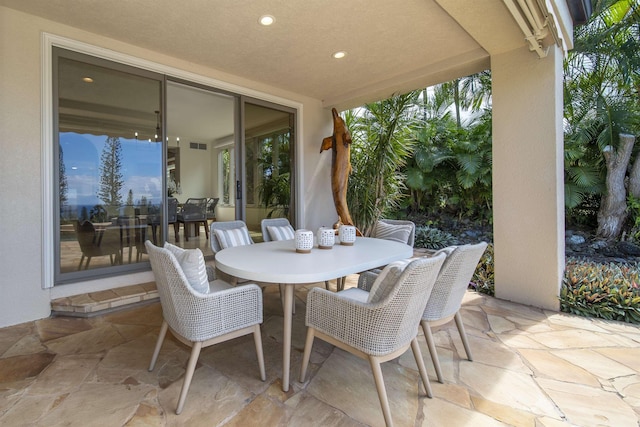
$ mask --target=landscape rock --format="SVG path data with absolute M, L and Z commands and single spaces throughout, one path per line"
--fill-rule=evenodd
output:
M 640 246 L 634 244 L 630 242 L 623 241 L 618 243 L 616 247 L 620 250 L 619 251 L 626 255 L 636 257 L 640 256 Z
M 568 244 L 575 245 L 577 245 L 584 244 L 586 241 L 585 237 L 584 237 L 580 235 L 571 235 L 568 240 Z

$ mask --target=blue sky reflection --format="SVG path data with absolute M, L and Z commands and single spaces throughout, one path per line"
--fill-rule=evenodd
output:
M 63 131 L 60 135 L 60 144 L 63 151 L 65 170 L 68 185 L 67 198 L 67 206 L 92 206 L 103 203 L 97 196 L 100 183 L 100 159 L 105 142 L 108 137 L 104 135 L 81 134 Z M 162 163 L 162 143 L 145 140 L 141 140 L 120 138 L 121 148 L 121 171 L 124 184 L 121 191 L 122 201 L 126 202 L 129 190 L 133 192 L 134 203 L 138 203 L 142 197 L 155 204 L 160 204 L 162 197 L 162 173 L 164 169 Z

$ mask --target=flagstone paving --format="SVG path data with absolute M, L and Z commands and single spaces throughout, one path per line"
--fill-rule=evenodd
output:
M 147 369 L 161 322 L 161 307 L 157 302 L 91 318 L 56 317 L 0 329 L 0 425 L 7 426 L 376 426 L 385 425 L 368 363 L 316 339 L 306 382 L 297 382 L 306 331 L 304 324 L 305 301 L 308 290 L 316 284 L 297 288 L 292 343 L 290 392 L 282 393 L 281 370 L 282 314 L 277 286 L 265 290 L 265 313 L 262 328 L 267 380 L 260 381 L 252 337 L 246 337 L 203 349 L 182 415 L 174 415 L 189 349 L 174 339 L 166 340 L 153 373 Z M 544 427 L 575 426 L 638 426 L 640 417 L 640 328 L 632 325 L 584 318 L 514 304 L 469 291 L 465 297 L 462 313 L 475 360 L 468 361 L 453 322 L 434 331 L 445 382 L 437 383 L 424 338 L 419 338 L 434 393 L 433 398 L 426 398 L 411 351 L 382 366 L 394 421 L 397 426 L 517 426 Z M 354 284 L 354 277 L 348 278 L 348 286 Z

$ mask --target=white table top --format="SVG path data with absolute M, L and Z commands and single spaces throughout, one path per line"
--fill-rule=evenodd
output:
M 294 240 L 266 242 L 224 249 L 216 254 L 215 259 L 216 266 L 222 271 L 238 278 L 262 282 L 281 283 L 311 283 L 328 280 L 386 265 L 391 262 L 412 257 L 413 249 L 408 245 L 392 241 L 373 238 L 358 237 L 353 246 L 334 245 L 332 249 L 318 249 L 316 245 L 310 253 L 296 253 Z

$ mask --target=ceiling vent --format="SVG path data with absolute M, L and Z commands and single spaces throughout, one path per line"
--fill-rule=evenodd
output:
M 190 148 L 192 149 L 207 150 L 207 145 L 203 143 L 190 142 Z

